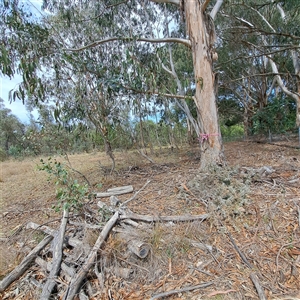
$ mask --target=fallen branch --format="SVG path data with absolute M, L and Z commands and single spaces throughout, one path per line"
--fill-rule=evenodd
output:
M 137 150 L 141 155 L 142 156 L 146 159 L 153 164 L 155 164 L 155 162 L 149 157 L 145 154 L 143 153 L 144 152 L 138 149 Z
M 13 282 L 25 273 L 25 272 L 29 267 L 39 253 L 53 238 L 52 236 L 47 236 L 29 253 L 17 267 L 0 282 L 0 292 L 2 292 Z
M 70 267 L 63 262 L 61 264 L 61 268 L 60 277 L 65 277 L 66 279 L 66 280 L 70 281 L 71 279 L 75 274 L 75 269 L 71 267 Z M 37 256 L 35 260 L 35 263 L 40 266 L 40 267 L 46 271 L 50 272 L 51 270 L 51 264 L 50 262 L 46 262 L 45 260 L 38 256 Z
M 135 192 L 135 194 L 130 198 L 123 203 L 122 203 L 120 207 L 124 206 L 126 204 L 135 199 L 140 192 L 145 189 L 145 187 L 152 181 L 148 179 L 147 181 L 139 191 Z
M 174 290 L 162 293 L 152 296 L 150 300 L 158 299 L 161 298 L 166 297 L 171 295 L 180 293 L 185 292 L 191 291 L 197 289 L 204 288 L 212 285 L 215 282 L 208 282 L 203 284 L 187 287 L 181 289 L 175 290 Z
M 252 265 L 250 263 L 245 256 L 238 247 L 234 241 L 229 231 L 228 230 L 228 235 L 230 239 L 230 240 L 233 245 L 235 249 L 238 253 L 245 264 L 251 269 L 253 269 Z
M 65 209 L 64 211 L 60 228 L 56 235 L 54 239 L 53 258 L 52 267 L 47 280 L 45 284 L 44 285 L 40 299 L 43 300 L 48 300 L 50 297 L 53 289 L 56 283 L 55 284 L 55 279 L 58 274 L 59 273 L 62 259 L 62 255 L 63 251 L 62 251 L 65 233 L 67 223 L 69 214 L 69 210 Z
M 111 230 L 117 221 L 119 217 L 119 212 L 115 212 L 115 213 L 108 222 L 107 222 L 99 236 L 90 253 L 86 261 L 75 276 L 73 278 L 70 283 L 66 293 L 64 297 L 64 300 L 73 300 L 77 292 L 78 291 L 83 280 L 86 276 L 88 272 L 93 265 L 96 259 L 97 253 L 99 249 L 102 245 L 106 239 Z
M 126 186 L 124 187 L 120 187 L 107 190 L 107 192 L 97 193 L 96 192 L 96 197 L 99 198 L 109 197 L 111 196 L 124 194 L 129 193 L 133 191 L 133 187 L 131 186 Z
M 251 273 L 250 275 L 250 279 L 251 279 L 256 289 L 260 300 L 265 300 L 267 299 L 264 292 L 263 288 L 261 286 L 257 276 L 255 273 Z
M 32 222 L 28 222 L 26 226 L 26 229 L 29 229 L 40 230 L 47 234 L 48 234 L 54 237 L 57 231 L 45 225 L 40 225 L 36 223 Z M 77 247 L 82 246 L 82 242 L 79 240 L 75 238 L 68 238 L 66 239 L 68 244 L 73 247 Z
M 194 221 L 199 220 L 203 221 L 207 219 L 209 216 L 209 214 L 197 215 L 191 215 L 171 216 L 157 216 L 141 215 L 133 213 L 125 213 L 119 216 L 121 220 L 125 219 L 129 219 L 147 222 L 152 222 L 167 221 L 179 222 Z

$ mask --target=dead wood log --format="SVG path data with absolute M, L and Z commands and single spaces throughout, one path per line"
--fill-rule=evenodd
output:
M 55 284 L 55 279 L 58 274 L 59 273 L 62 259 L 63 249 L 63 245 L 65 233 L 66 228 L 69 214 L 69 210 L 68 209 L 64 209 L 60 228 L 55 237 L 54 238 L 53 245 L 54 243 L 53 252 L 53 258 L 52 267 L 47 280 L 45 284 L 44 285 L 40 299 L 43 300 L 48 300 L 50 297 L 53 289 L 56 283 Z
M 28 222 L 26 226 L 26 229 L 29 229 L 40 230 L 54 237 L 57 231 L 45 225 L 40 225 L 36 223 L 32 222 Z M 79 240 L 75 238 L 67 238 L 67 243 L 71 246 L 75 248 L 76 247 L 78 247 L 82 245 L 82 242 Z
M 39 253 L 53 238 L 52 236 L 47 236 L 29 253 L 17 267 L 0 282 L 0 292 L 2 292 L 13 282 L 25 273 L 25 272 L 29 267 Z
M 26 229 L 32 229 L 37 230 L 37 229 L 42 231 L 47 234 L 50 235 L 54 236 L 56 231 L 56 230 L 53 229 L 45 225 L 40 225 L 36 223 L 32 222 L 28 222 L 26 226 Z
M 125 226 L 122 228 L 117 228 L 116 227 L 115 232 L 117 232 L 120 239 L 121 240 L 125 240 L 127 244 L 128 249 L 133 253 L 138 256 L 138 257 L 143 259 L 147 257 L 150 250 L 150 246 L 146 243 L 140 240 L 139 234 L 138 233 L 135 229 L 130 226 Z
M 191 215 L 171 216 L 157 216 L 141 215 L 133 213 L 125 213 L 119 216 L 121 220 L 128 219 L 129 219 L 147 222 L 156 222 L 163 221 L 170 222 L 168 221 L 179 222 L 194 221 L 199 220 L 203 221 L 207 219 L 209 216 L 209 214 L 197 215 Z
M 78 273 L 74 276 L 70 283 L 66 293 L 65 292 L 64 300 L 73 300 L 77 292 L 78 291 L 83 280 L 86 276 L 89 270 L 93 265 L 95 262 L 99 248 L 101 247 L 103 243 L 106 239 L 111 230 L 117 221 L 119 217 L 119 212 L 115 212 L 115 213 L 106 224 L 100 234 L 89 255 L 86 261 L 83 266 L 79 269 Z
M 149 299 L 152 300 L 153 300 L 165 297 L 176 294 L 191 291 L 197 289 L 204 288 L 212 285 L 215 282 L 208 282 L 206 283 L 205 283 L 198 285 L 187 287 L 181 289 L 175 290 L 173 290 L 166 292 L 154 295 Z
M 128 241 L 128 249 L 140 258 L 144 259 L 145 258 L 147 257 L 150 249 L 149 245 L 139 240 L 133 240 L 135 239 Z
M 70 267 L 63 262 L 61 264 L 61 269 L 60 276 L 65 277 L 67 281 L 70 281 L 71 279 L 75 274 L 75 269 L 71 267 Z M 35 263 L 40 266 L 40 267 L 46 271 L 50 272 L 51 270 L 51 262 L 47 262 L 43 259 L 41 257 L 37 256 L 35 260 Z
M 107 192 L 97 193 L 96 192 L 96 197 L 99 198 L 108 197 L 118 195 L 124 194 L 128 193 L 133 192 L 133 187 L 131 186 L 125 186 L 123 187 L 119 187 L 107 190 Z

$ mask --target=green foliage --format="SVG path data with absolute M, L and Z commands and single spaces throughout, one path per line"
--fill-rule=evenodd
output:
M 8 149 L 8 154 L 11 156 L 15 157 L 15 158 L 19 156 L 20 156 L 21 152 L 21 151 L 20 147 L 16 146 L 10 146 L 9 151 Z
M 73 178 L 69 172 L 64 165 L 59 162 L 55 159 L 53 161 L 50 156 L 46 163 L 42 158 L 40 161 L 42 165 L 38 165 L 38 169 L 45 171 L 49 174 L 49 180 L 53 179 L 56 186 L 57 186 L 56 193 L 56 197 L 58 201 L 57 205 L 53 207 L 57 212 L 61 209 L 72 209 L 79 210 L 82 206 L 84 200 L 88 194 L 89 189 L 87 184 L 83 185 L 79 184 L 77 180 Z
M 23 134 L 24 134 L 25 126 L 20 122 L 16 116 L 11 113 L 11 110 L 5 107 L 3 99 L 0 98 L 0 146 L 7 154 L 15 156 L 22 150 L 21 142 Z
M 295 106 L 292 100 L 287 98 L 279 99 L 281 98 L 275 98 L 269 102 L 267 106 L 260 110 L 254 115 L 253 120 L 253 129 L 252 129 L 254 133 L 263 134 L 268 134 L 269 132 L 274 133 L 282 133 L 286 132 L 295 128 L 295 119 L 296 115 L 295 110 Z
M 222 137 L 225 139 L 223 140 L 228 140 L 233 139 L 240 138 L 244 136 L 244 129 L 242 125 L 238 124 L 233 125 L 231 126 L 227 126 L 223 124 L 220 126 Z

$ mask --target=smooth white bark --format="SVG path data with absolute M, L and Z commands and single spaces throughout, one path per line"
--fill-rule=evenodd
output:
M 212 10 L 210 14 L 211 17 L 214 21 L 216 16 L 216 15 L 220 9 L 221 5 L 223 4 L 223 0 L 217 0 L 217 1 Z
M 115 41 L 136 41 L 154 43 L 179 43 L 183 44 L 188 47 L 191 47 L 191 43 L 189 40 L 180 38 L 163 38 L 159 39 L 143 38 L 134 38 L 130 37 L 126 38 L 115 37 L 112 37 L 96 41 L 85 46 L 77 48 L 69 48 L 64 50 L 68 51 L 77 52 L 90 48 L 95 47 L 102 44 Z
M 179 6 L 180 4 L 180 0 L 150 0 L 151 2 L 158 3 L 167 3 L 174 4 Z

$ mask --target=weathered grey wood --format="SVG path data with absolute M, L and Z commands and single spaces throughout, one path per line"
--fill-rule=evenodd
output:
M 69 214 L 69 210 L 68 209 L 64 209 L 60 228 L 56 235 L 54 239 L 53 258 L 52 267 L 46 282 L 44 285 L 40 299 L 43 300 L 48 300 L 50 297 L 53 289 L 55 285 L 56 284 L 55 279 L 60 271 L 63 251 L 63 245 L 65 233 L 66 228 Z
M 2 292 L 13 282 L 17 279 L 24 274 L 25 271 L 29 268 L 31 264 L 39 253 L 53 238 L 52 236 L 47 236 L 29 253 L 17 267 L 0 282 L 0 292 Z
M 132 252 L 139 257 L 143 259 L 147 257 L 150 249 L 149 245 L 139 240 L 138 240 L 133 239 L 128 241 L 128 249 Z
M 128 249 L 133 253 L 139 257 L 143 259 L 144 258 L 146 258 L 150 250 L 150 246 L 146 243 L 143 242 L 140 238 L 138 231 L 130 226 L 125 226 L 121 228 L 115 228 L 115 230 L 114 231 L 118 233 L 118 238 L 121 240 L 125 240 L 127 244 Z
M 113 191 L 109 191 L 100 193 L 96 193 L 96 197 L 100 198 L 113 196 L 118 195 L 129 193 L 133 192 L 133 187 L 131 186 L 126 186 L 128 187 L 114 188 Z
M 131 185 L 127 185 L 129 186 L 124 186 L 118 187 L 107 189 L 107 192 L 114 192 L 122 191 L 126 190 L 125 191 L 129 190 L 133 191 L 133 186 Z
M 119 212 L 115 212 L 115 213 L 111 218 L 106 224 L 100 234 L 89 255 L 86 260 L 84 264 L 79 270 L 77 274 L 75 275 L 71 281 L 67 291 L 64 297 L 65 300 L 73 300 L 73 299 L 78 291 L 83 280 L 86 276 L 89 270 L 93 265 L 95 262 L 98 250 L 102 245 L 106 239 L 111 230 L 117 221 L 119 217 Z
M 29 229 L 40 230 L 49 235 L 50 235 L 54 236 L 56 232 L 57 231 L 45 225 L 40 225 L 36 223 L 32 222 L 28 222 L 26 226 L 26 229 Z
M 36 223 L 32 222 L 28 222 L 26 226 L 26 229 L 30 229 L 39 230 L 43 231 L 43 232 L 53 236 L 54 237 L 57 231 L 45 225 L 40 225 Z M 75 238 L 68 238 L 67 241 L 68 244 L 73 247 L 78 247 L 82 245 L 82 242 L 79 240 Z
M 250 279 L 251 279 L 256 289 L 260 300 L 264 300 L 268 299 L 266 297 L 263 289 L 256 274 L 255 273 L 251 273 L 250 275 Z
M 75 269 L 66 265 L 66 264 L 62 262 L 61 265 L 61 269 L 60 276 L 64 276 L 66 279 L 66 280 L 70 281 L 71 279 L 75 274 Z M 43 269 L 49 272 L 51 271 L 51 262 L 47 262 L 43 259 L 41 257 L 37 256 L 35 260 L 35 263 L 41 267 Z
M 121 215 L 120 214 L 120 219 L 129 219 L 147 222 L 151 222 L 168 221 L 178 222 L 193 221 L 199 220 L 203 221 L 207 219 L 209 216 L 209 214 L 197 215 L 191 215 L 171 216 L 157 216 L 141 215 L 133 213 L 125 213 Z
M 115 196 L 113 195 L 114 196 L 110 196 L 110 204 L 112 207 L 116 207 L 117 206 L 121 203 L 119 199 Z

